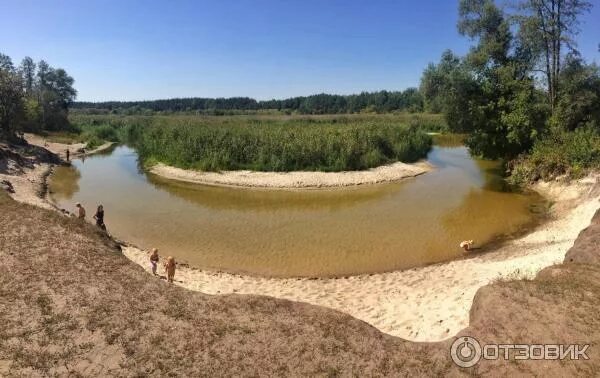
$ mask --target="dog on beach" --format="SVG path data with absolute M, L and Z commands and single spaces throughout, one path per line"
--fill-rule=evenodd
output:
M 460 243 L 459 247 L 465 249 L 463 250 L 468 251 L 470 250 L 472 245 L 473 245 L 473 240 L 465 240 Z

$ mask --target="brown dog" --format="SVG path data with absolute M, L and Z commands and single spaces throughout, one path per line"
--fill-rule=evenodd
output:
M 464 240 L 466 241 L 462 241 L 459 246 L 465 250 L 465 251 L 469 251 L 470 250 L 473 243 L 473 240 Z

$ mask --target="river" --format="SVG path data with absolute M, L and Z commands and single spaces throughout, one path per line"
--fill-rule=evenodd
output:
M 97 204 L 104 204 L 105 222 L 111 234 L 144 248 L 157 247 L 162 255 L 171 255 L 199 268 L 268 276 L 342 276 L 404 269 L 461 257 L 465 254 L 458 246 L 463 239 L 474 239 L 476 245 L 486 245 L 499 238 L 516 232 L 536 221 L 538 210 L 544 207 L 543 199 L 536 195 L 510 192 L 499 175 L 497 163 L 472 158 L 465 147 L 451 143 L 440 143 L 433 148 L 426 159 L 437 168 L 426 174 L 394 183 L 330 190 L 295 191 L 228 188 L 181 183 L 161 178 L 141 170 L 135 150 L 126 146 L 119 146 L 104 153 L 76 160 L 71 167 L 58 167 L 50 181 L 51 199 L 60 207 L 74 211 L 74 202 L 81 202 L 91 217 Z

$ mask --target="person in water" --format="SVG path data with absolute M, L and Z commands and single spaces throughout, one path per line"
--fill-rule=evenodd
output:
M 84 220 L 86 215 L 86 212 L 84 208 L 80 203 L 76 203 L 76 206 L 78 210 L 78 214 L 77 217 L 82 220 Z
M 92 217 L 96 220 L 96 225 L 103 230 L 106 231 L 106 227 L 104 223 L 104 214 L 103 205 L 100 204 L 97 208 L 96 214 Z
M 157 264 L 158 266 L 159 258 L 158 249 L 154 248 L 153 247 L 150 257 L 150 261 L 152 272 L 155 275 L 157 275 Z
M 165 270 L 167 274 L 167 280 L 172 283 L 174 280 L 174 276 L 176 267 L 176 263 L 174 258 L 171 256 L 169 256 L 164 264 Z

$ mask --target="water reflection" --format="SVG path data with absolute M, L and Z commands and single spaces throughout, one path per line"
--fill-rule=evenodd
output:
M 58 177 L 61 179 L 53 180 L 50 186 L 50 192 L 55 199 L 60 200 L 70 200 L 80 189 L 78 183 L 81 176 L 79 170 L 71 166 L 57 166 L 54 170 L 54 177 Z
M 372 185 L 358 188 L 354 187 L 337 190 L 299 190 L 295 191 L 256 189 L 246 189 L 208 186 L 170 180 L 153 174 L 148 174 L 147 177 L 149 182 L 175 196 L 194 204 L 213 209 L 227 209 L 261 211 L 288 210 L 309 210 L 313 211 L 334 210 L 378 199 L 384 196 L 392 195 L 403 183 L 397 183 L 390 185 Z

